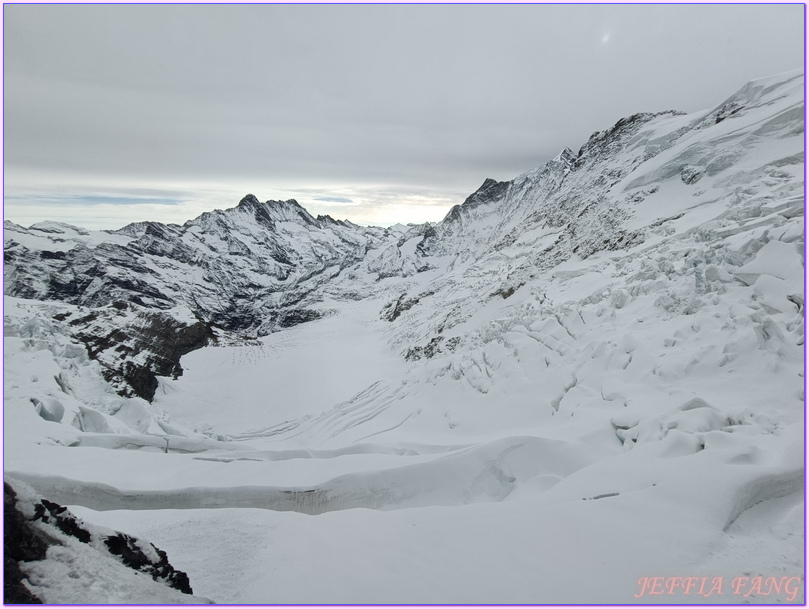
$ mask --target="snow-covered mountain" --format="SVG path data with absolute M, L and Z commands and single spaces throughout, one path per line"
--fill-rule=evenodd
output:
M 199 593 L 218 602 L 405 603 L 713 602 L 675 581 L 660 598 L 643 592 L 642 578 L 718 578 L 724 602 L 796 602 L 803 599 L 804 259 L 804 77 L 799 71 L 751 82 L 715 108 L 697 113 L 634 114 L 534 170 L 504 183 L 490 179 L 439 223 L 380 229 L 310 215 L 294 201 L 261 203 L 250 194 L 232 209 L 207 213 L 181 226 L 141 223 L 98 233 L 50 221 L 26 228 L 5 222 L 5 394 L 6 473 L 85 519 L 144 537 L 166 550 Z M 235 572 L 212 568 L 209 561 L 237 563 Z
M 154 375 L 178 375 L 180 356 L 217 338 L 216 329 L 252 338 L 323 316 L 324 312 L 307 307 L 320 298 L 312 293 L 329 282 L 332 276 L 361 261 L 371 249 L 399 237 L 384 229 L 361 227 L 325 216 L 314 218 L 293 200 L 262 203 L 249 194 L 232 210 L 208 212 L 182 226 L 147 222 L 131 224 L 117 231 L 89 231 L 56 222 L 39 223 L 27 229 L 5 222 L 5 294 L 80 306 L 63 320 L 73 335 L 87 346 L 91 356 L 101 362 L 122 393 L 152 399 L 157 383 Z M 366 262 L 373 268 L 386 269 L 382 254 Z

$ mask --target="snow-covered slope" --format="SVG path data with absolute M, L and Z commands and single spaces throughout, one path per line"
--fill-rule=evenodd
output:
M 6 472 L 87 520 L 146 538 L 167 551 L 202 596 L 230 603 L 460 603 L 803 602 L 804 561 L 804 74 L 788 73 L 748 84 L 714 109 L 689 115 L 673 112 L 630 116 L 542 166 L 505 183 L 490 180 L 438 224 L 375 230 L 310 216 L 295 203 L 261 203 L 249 196 L 235 209 L 212 213 L 178 227 L 144 224 L 102 234 L 51 223 L 26 229 L 6 224 L 5 373 Z M 85 283 L 58 278 L 80 260 L 93 270 Z
M 4 583 L 4 604 L 102 604 L 106 603 L 191 604 L 209 603 L 208 599 L 193 596 L 187 575 L 173 568 L 164 552 L 152 545 L 122 533 L 83 522 L 64 507 L 37 496 L 36 492 L 24 483 L 13 481 L 15 489 L 6 482 L 4 486 L 4 556 L 6 564 Z M 25 572 L 20 572 L 17 561 L 24 565 Z
M 321 300 L 320 292 L 333 276 L 361 260 L 380 275 L 416 272 L 411 263 L 395 253 L 387 260 L 387 252 L 400 238 L 399 232 L 361 227 L 324 216 L 314 218 L 294 201 L 261 203 L 249 194 L 233 209 L 206 213 L 182 226 L 146 222 L 131 224 L 117 231 L 89 231 L 55 222 L 40 223 L 26 229 L 6 221 L 4 228 L 4 294 L 77 305 L 63 320 L 70 335 L 86 345 L 92 357 L 103 363 L 107 379 L 116 384 L 121 393 L 152 400 L 157 383 L 155 375 L 180 375 L 179 356 L 235 332 L 242 337 L 260 336 L 326 315 L 328 311 L 311 306 Z
M 367 249 L 385 238 L 387 230 L 361 227 L 323 217 L 313 218 L 293 200 L 261 202 L 249 194 L 233 209 L 206 213 L 182 226 L 148 222 L 131 224 L 117 231 L 88 231 L 54 223 L 39 224 L 25 229 L 8 222 L 5 226 L 5 292 L 24 297 L 52 300 L 93 307 L 106 305 L 115 300 L 124 300 L 164 310 L 183 303 L 201 319 L 225 328 L 256 331 L 284 323 L 278 312 L 312 288 L 306 282 L 333 267 L 339 269 L 363 257 Z

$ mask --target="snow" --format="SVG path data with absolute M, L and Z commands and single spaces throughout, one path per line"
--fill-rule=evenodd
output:
M 67 251 L 79 244 L 94 245 L 113 242 L 122 245 L 129 243 L 132 239 L 125 235 L 117 234 L 107 231 L 89 231 L 63 223 L 47 221 L 36 223 L 27 229 L 7 222 L 4 231 L 4 240 L 12 239 L 31 249 L 50 251 Z
M 82 522 L 78 525 L 92 538 L 86 543 L 38 520 L 33 526 L 55 543 L 49 546 L 44 560 L 22 563 L 22 569 L 27 579 L 29 588 L 44 604 L 107 604 L 111 603 L 168 604 L 205 604 L 211 602 L 204 597 L 187 595 L 152 579 L 150 575 L 125 566 L 106 550 L 102 538 L 115 534 L 115 531 Z M 6 481 L 13 485 L 17 498 L 17 507 L 29 520 L 34 517 L 33 505 L 42 498 L 33 488 L 21 481 L 6 477 Z M 142 543 L 140 548 L 150 560 L 157 562 L 159 558 L 154 548 Z
M 25 571 L 31 591 L 46 604 L 128 604 L 134 602 L 141 604 L 199 604 L 205 600 L 186 595 L 153 580 L 146 574 L 133 571 L 111 559 L 100 560 L 97 552 L 89 551 L 78 541 L 66 537 L 60 540 L 62 545 L 49 547 L 46 560 L 33 562 Z
M 245 433 L 305 415 L 318 415 L 340 401 L 347 400 L 372 383 L 396 377 L 398 359 L 385 349 L 384 335 L 377 330 L 384 322 L 367 323 L 368 317 L 375 317 L 382 304 L 378 300 L 346 304 L 339 316 L 327 317 L 261 338 L 251 345 L 227 346 L 194 351 L 183 358 L 184 375 L 175 381 L 163 378 L 154 404 L 166 407 L 171 416 L 184 417 L 193 416 L 197 424 L 210 424 L 222 433 Z M 231 403 L 231 408 L 222 410 L 222 403 Z
M 789 75 L 748 88 L 730 100 L 752 99 L 746 111 L 712 123 L 718 111 L 654 118 L 633 137 L 633 146 L 669 143 L 668 149 L 633 167 L 635 148 L 604 160 L 626 173 L 603 195 L 626 216 L 620 229 L 644 231 L 645 238 L 633 245 L 583 254 L 564 250 L 565 228 L 527 219 L 542 204 L 538 183 L 560 168 L 525 173 L 519 186 L 529 202 L 508 198 L 474 207 L 444 244 L 461 243 L 458 250 L 423 257 L 433 269 L 411 274 L 421 238 L 395 226 L 393 241 L 379 242 L 355 268 L 328 270 L 329 283 L 310 304 L 326 316 L 258 339 L 229 339 L 182 357 L 183 376 L 162 379 L 153 403 L 117 396 L 94 362 L 53 315 L 76 306 L 5 297 L 5 473 L 92 523 L 138 535 L 166 551 L 175 567 L 188 573 L 195 593 L 219 603 L 499 603 L 803 603 L 804 588 L 753 589 L 752 578 L 801 578 L 804 571 L 804 284 L 803 165 L 779 165 L 803 140 L 783 114 L 795 107 L 796 81 Z M 722 584 L 711 597 L 673 585 L 671 595 L 642 595 L 643 580 L 692 577 Z M 68 578 L 69 555 L 59 550 L 29 570 L 46 599 L 54 577 Z M 711 151 L 735 158 L 688 185 L 673 167 L 687 157 L 693 166 Z M 98 572 L 99 595 L 117 603 L 141 597 L 134 583 L 111 595 L 107 571 Z M 279 208 L 281 231 L 301 232 L 291 211 Z M 409 302 L 391 322 L 384 315 L 398 302 Z M 579 232 L 600 236 L 603 227 L 584 223 Z M 92 579 L 90 563 L 79 563 L 74 573 Z M 554 247 L 563 259 L 542 258 L 539 253 Z M 72 588 L 58 602 L 80 602 Z M 741 594 L 731 582 L 748 577 Z

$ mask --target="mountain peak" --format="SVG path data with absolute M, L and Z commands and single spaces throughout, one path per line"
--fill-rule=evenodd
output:
M 569 147 L 565 147 L 561 152 L 554 157 L 553 161 L 560 162 L 567 164 L 571 164 L 576 159 L 576 155 Z
M 491 201 L 500 197 L 507 190 L 511 183 L 510 181 L 500 182 L 491 178 L 486 178 L 481 186 L 463 202 L 463 207 L 468 208 L 473 208 L 483 203 Z
M 253 205 L 257 205 L 261 203 L 256 196 L 252 194 L 246 194 L 240 201 L 238 205 L 240 206 L 244 205 L 246 206 Z

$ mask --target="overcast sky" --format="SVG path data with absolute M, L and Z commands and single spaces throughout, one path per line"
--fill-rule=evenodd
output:
M 594 131 L 608 128 L 620 118 L 636 112 L 676 109 L 692 112 L 716 106 L 750 80 L 804 66 L 804 5 L 462 5 L 4 5 L 4 217 L 25 226 L 47 218 L 94 228 L 117 228 L 136 219 L 181 223 L 211 209 L 232 207 L 248 192 L 262 200 L 295 198 L 312 212 L 363 223 L 438 221 L 489 177 L 504 181 L 544 163 L 565 147 L 577 150 Z

